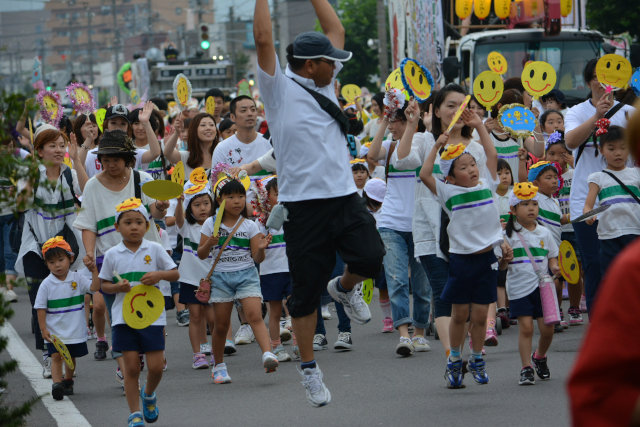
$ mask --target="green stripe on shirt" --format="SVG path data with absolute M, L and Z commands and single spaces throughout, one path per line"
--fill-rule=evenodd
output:
M 284 235 L 282 234 L 278 235 L 273 235 L 272 238 L 271 242 L 272 244 L 277 243 L 283 243 L 285 242 Z
M 549 251 L 545 249 L 532 247 L 533 248 L 529 248 L 530 251 L 533 257 L 539 256 L 546 257 Z M 521 257 L 528 257 L 528 256 L 525 249 L 523 248 L 514 248 L 513 250 L 513 254 L 514 258 Z
M 539 215 L 542 217 L 551 221 L 560 222 L 561 219 L 561 215 L 556 213 L 539 208 Z
M 230 241 L 228 245 L 233 246 L 249 248 L 250 246 L 250 239 L 241 238 L 235 237 L 233 237 Z M 218 242 L 218 246 L 222 246 L 226 240 L 228 236 L 220 236 Z
M 34 201 L 34 205 L 40 207 L 44 210 L 49 211 L 59 211 L 65 209 L 74 208 L 74 202 L 72 198 L 68 199 L 55 203 L 51 204 L 46 203 L 41 199 L 35 196 Z
M 48 308 L 62 308 L 80 304 L 84 303 L 84 295 L 78 295 L 76 296 L 67 298 L 48 300 L 47 305 Z
M 500 154 L 510 154 L 517 153 L 520 147 L 518 144 L 515 145 L 503 147 L 497 146 L 495 148 L 497 153 Z
M 417 168 L 412 170 L 405 170 L 397 169 L 391 165 L 389 167 L 389 173 L 396 172 L 396 173 L 400 173 L 405 172 L 405 173 L 409 172 L 413 172 L 418 176 L 421 168 Z
M 141 278 L 148 272 L 130 272 L 128 273 L 124 273 L 120 274 L 121 278 L 124 279 L 128 280 L 130 282 L 140 282 Z M 118 279 L 115 277 L 113 277 L 112 280 L 113 283 L 117 283 Z
M 184 238 L 183 241 L 184 246 L 187 246 L 191 248 L 192 250 L 197 251 L 199 244 L 199 242 L 194 242 L 192 241 L 188 238 Z
M 97 224 L 97 231 L 99 232 L 103 229 L 105 229 L 109 227 L 114 226 L 115 222 L 115 216 L 111 216 L 98 221 Z
M 604 199 L 615 196 L 631 196 L 623 187 L 619 185 L 608 187 L 603 189 L 599 192 L 598 196 L 601 201 Z M 636 186 L 630 185 L 626 186 L 638 197 L 640 197 L 640 189 Z
M 447 209 L 450 211 L 456 206 L 470 203 L 488 199 L 492 199 L 492 192 L 488 189 L 483 189 L 461 194 L 454 196 L 447 200 L 446 205 Z

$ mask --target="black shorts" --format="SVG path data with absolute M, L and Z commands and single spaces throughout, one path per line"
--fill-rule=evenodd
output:
M 445 302 L 453 304 L 467 304 L 471 303 L 480 304 L 489 304 L 496 302 L 497 296 L 498 268 L 498 262 L 493 250 L 478 254 L 461 254 L 449 253 L 449 277 L 441 295 L 441 299 Z
M 84 356 L 88 354 L 88 349 L 86 341 L 81 343 L 73 344 L 67 344 L 66 346 L 68 350 L 71 357 L 75 358 Z M 49 356 L 51 357 L 54 353 L 58 353 L 58 351 L 52 343 L 46 343 Z
M 287 244 L 286 251 L 293 284 L 291 297 L 288 302 L 288 307 L 292 317 L 302 317 L 313 313 L 320 304 L 320 297 L 330 279 L 336 260 L 336 251 L 347 266 L 349 272 L 367 278 L 377 278 L 381 268 L 385 250 L 373 217 L 366 209 L 363 198 L 355 193 L 344 197 L 283 203 L 289 211 L 288 221 L 284 223 L 284 233 Z

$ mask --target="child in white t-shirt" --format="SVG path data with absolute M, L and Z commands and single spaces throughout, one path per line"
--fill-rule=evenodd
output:
M 525 182 L 516 185 L 510 197 L 511 215 L 507 223 L 505 232 L 507 245 L 503 245 L 500 265 L 501 269 L 508 269 L 506 288 L 510 303 L 511 316 L 518 319 L 519 333 L 518 346 L 522 364 L 519 385 L 530 385 L 535 383 L 534 368 L 541 380 L 546 380 L 550 378 L 546 354 L 553 338 L 554 328 L 544 323 L 538 276 L 532 265 L 521 239 L 525 242 L 534 260 L 542 272 L 550 269 L 553 274 L 558 274 L 560 270 L 558 264 L 558 246 L 549 229 L 537 224 L 539 198 L 540 194 L 533 184 Z M 537 320 L 540 336 L 536 351 L 532 355 L 532 341 L 534 329 L 533 320 Z
M 449 252 L 449 278 L 441 296 L 442 300 L 452 303 L 452 313 L 449 333 L 451 347 L 445 376 L 449 388 L 463 388 L 461 349 L 466 331 L 466 322 L 470 317 L 473 348 L 468 366 L 478 384 L 488 384 L 482 352 L 484 342 L 489 304 L 496 302 L 496 288 L 498 277 L 498 262 L 492 248 L 502 242 L 502 230 L 492 192 L 497 188 L 497 152 L 479 117 L 468 109 L 463 112 L 461 117 L 465 124 L 477 130 L 487 158 L 486 164 L 489 175 L 481 178 L 475 159 L 467 150 L 464 144 L 448 145 L 440 157 L 440 168 L 448 183 L 444 183 L 433 176 L 434 162 L 439 151 L 449 140 L 448 131 L 441 135 L 424 162 L 420 174 L 421 180 L 437 198 L 439 202 L 451 219 L 447 228 L 450 243 Z M 482 226 L 478 222 L 478 218 L 482 218 Z
M 130 425 L 143 425 L 142 419 L 150 423 L 157 421 L 159 414 L 155 390 L 161 381 L 164 365 L 165 334 L 166 316 L 163 300 L 161 312 L 155 316 L 156 312 L 146 307 L 156 307 L 149 298 L 143 303 L 146 293 L 134 295 L 130 302 L 131 309 L 136 309 L 135 313 L 145 327 L 132 327 L 125 320 L 125 298 L 135 286 L 141 284 L 158 288 L 158 283 L 163 280 L 176 281 L 179 277 L 177 267 L 165 249 L 158 243 L 143 238 L 150 225 L 147 211 L 139 198 L 129 198 L 116 207 L 115 223 L 116 231 L 122 235 L 122 242 L 106 251 L 100 275 L 102 289 L 104 293 L 116 294 L 111 313 L 113 337 L 113 350 L 123 353 L 124 367 L 124 388 L 130 412 L 128 421 Z M 147 369 L 146 385 L 139 391 L 140 358 L 139 353 L 145 353 Z M 135 304 L 133 298 L 140 298 Z M 142 399 L 142 413 L 139 411 Z
M 224 348 L 225 340 L 230 324 L 231 311 L 235 300 L 240 300 L 244 312 L 262 352 L 262 363 L 267 373 L 275 372 L 279 364 L 277 357 L 270 350 L 269 334 L 262 318 L 262 298 L 259 275 L 255 265 L 265 259 L 265 251 L 271 241 L 271 236 L 264 236 L 254 222 L 246 220 L 242 215 L 246 210 L 246 191 L 250 184 L 246 171 L 239 179 L 227 172 L 222 172 L 213 189 L 215 197 L 215 207 L 220 207 L 215 217 L 209 217 L 202 226 L 200 242 L 197 253 L 201 260 L 207 258 L 214 248 L 213 259 L 220 258 L 211 277 L 212 285 L 210 301 L 214 306 L 215 324 L 213 334 L 213 349 L 215 365 L 212 370 L 213 383 L 220 384 L 231 382 L 224 359 Z M 221 215 L 219 234 L 214 228 L 214 219 Z M 227 247 L 220 253 L 221 248 L 231 234 Z
M 84 298 L 86 293 L 96 292 L 99 288 L 98 272 L 95 264 L 88 266 L 92 273 L 93 281 L 79 273 L 69 271 L 74 255 L 69 244 L 60 235 L 46 241 L 41 250 L 47 266 L 51 273 L 41 283 L 35 300 L 34 307 L 37 311 L 39 325 L 43 338 L 47 341 L 48 355 L 52 358 L 51 373 L 53 382 L 51 396 L 56 400 L 62 400 L 65 395 L 73 395 L 73 380 L 76 358 L 88 354 L 84 314 Z M 64 378 L 62 372 L 62 357 L 53 344 L 54 335 L 68 348 L 74 368 L 66 366 Z
M 369 170 L 365 159 L 356 158 L 356 159 L 350 161 L 353 175 L 354 182 L 356 186 L 358 194 L 362 197 L 365 185 L 370 178 Z
M 206 277 L 214 261 L 210 254 L 204 261 L 198 257 L 197 251 L 200 239 L 202 224 L 213 215 L 213 201 L 210 195 L 210 186 L 205 183 L 197 185 L 188 182 L 185 186 L 184 196 L 179 197 L 175 211 L 176 225 L 183 238 L 183 255 L 178 269 L 180 273 L 180 294 L 179 301 L 187 306 L 189 313 L 189 336 L 193 354 L 192 369 L 208 369 L 209 363 L 206 359 L 206 354 L 211 354 L 211 349 L 208 344 L 206 334 L 206 321 L 212 329 L 214 322 L 213 305 L 198 300 L 195 295 L 201 280 Z M 186 207 L 183 209 L 183 199 Z
M 600 260 L 601 272 L 603 276 L 615 256 L 640 235 L 640 205 L 638 201 L 640 194 L 640 170 L 636 167 L 627 167 L 626 163 L 629 156 L 629 151 L 623 136 L 623 128 L 616 126 L 610 126 L 607 132 L 600 136 L 599 149 L 607 163 L 607 167 L 603 171 L 590 174 L 588 178 L 589 190 L 583 212 L 585 213 L 593 209 L 597 198 L 601 206 L 611 205 L 608 209 L 598 215 L 597 231 L 600 244 Z M 596 217 L 587 220 L 587 224 L 594 224 Z

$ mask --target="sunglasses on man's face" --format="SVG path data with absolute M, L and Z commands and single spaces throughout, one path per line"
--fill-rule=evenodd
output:
M 333 67 L 335 65 L 335 61 L 329 60 L 325 58 L 318 58 L 317 61 L 323 62 L 328 64 Z

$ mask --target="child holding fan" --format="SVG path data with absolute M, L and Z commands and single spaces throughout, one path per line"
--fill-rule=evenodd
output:
M 447 364 L 445 378 L 449 388 L 464 388 L 461 354 L 461 350 L 466 330 L 466 323 L 470 317 L 470 329 L 473 346 L 468 366 L 476 382 L 485 385 L 489 381 L 481 351 L 484 343 L 489 303 L 496 302 L 496 286 L 498 278 L 498 262 L 492 248 L 502 242 L 502 231 L 497 208 L 492 195 L 498 185 L 497 174 L 497 152 L 480 118 L 469 110 L 464 110 L 461 117 L 465 124 L 477 130 L 487 159 L 486 164 L 489 176 L 482 176 L 474 158 L 463 144 L 448 145 L 441 155 L 440 168 L 448 183 L 444 183 L 433 177 L 434 162 L 439 151 L 449 140 L 448 132 L 441 134 L 423 164 L 420 175 L 422 181 L 436 197 L 450 218 L 447 229 L 449 237 L 449 278 L 441 296 L 442 300 L 452 303 L 452 313 L 449 334 L 451 348 Z M 483 218 L 483 226 L 477 227 L 477 218 Z

